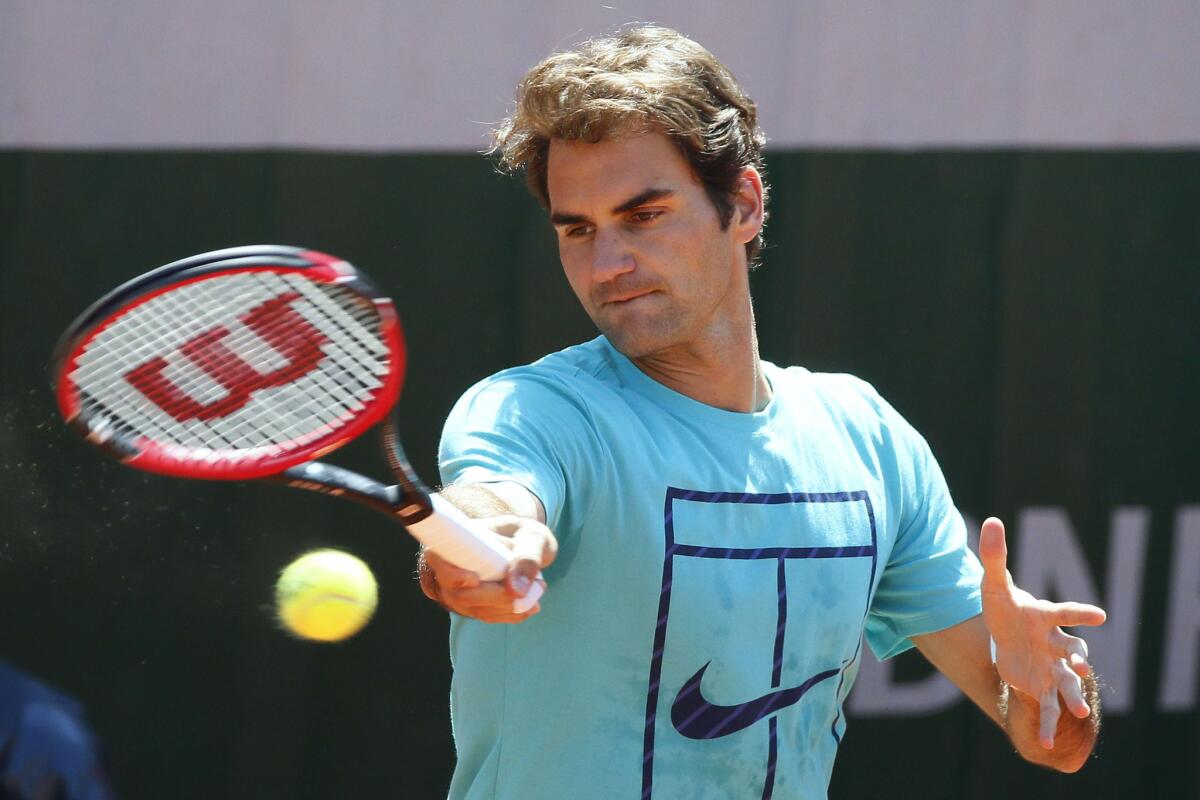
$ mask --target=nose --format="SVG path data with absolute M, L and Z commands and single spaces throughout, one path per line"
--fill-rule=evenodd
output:
M 611 281 L 626 273 L 633 271 L 635 264 L 633 252 L 619 230 L 614 227 L 598 229 L 594 237 L 592 251 L 592 279 L 599 283 Z

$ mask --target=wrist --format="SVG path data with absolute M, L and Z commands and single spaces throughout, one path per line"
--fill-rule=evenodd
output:
M 1100 727 L 1100 702 L 1096 678 L 1093 673 L 1083 680 L 1083 691 L 1090 710 L 1089 716 L 1081 719 L 1071 714 L 1059 699 L 1060 713 L 1054 736 L 1054 747 L 1048 750 L 1042 745 L 1039 735 L 1041 708 L 1037 699 L 1001 681 L 997 704 L 1003 728 L 1018 753 L 1028 761 L 1063 772 L 1075 772 L 1085 764 L 1095 745 Z

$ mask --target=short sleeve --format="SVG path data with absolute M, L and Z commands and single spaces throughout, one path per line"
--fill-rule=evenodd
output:
M 963 518 L 955 507 L 942 472 L 927 443 L 897 412 L 880 399 L 881 413 L 894 446 L 896 476 L 888 484 L 900 493 L 897 505 L 899 516 L 896 538 L 878 584 L 866 624 L 866 638 L 876 656 L 883 660 L 913 647 L 910 637 L 945 629 L 981 613 L 980 583 L 983 569 L 974 553 L 969 549 Z
M 592 428 L 586 409 L 575 395 L 557 381 L 520 368 L 503 372 L 470 388 L 454 406 L 444 426 L 439 449 L 439 466 L 443 484 L 469 482 L 512 481 L 525 487 L 542 501 L 550 528 L 557 528 L 567 497 L 568 476 L 573 484 L 586 486 L 590 461 L 586 452 Z

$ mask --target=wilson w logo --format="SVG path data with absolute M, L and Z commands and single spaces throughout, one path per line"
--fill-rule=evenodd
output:
M 311 372 L 325 355 L 321 348 L 329 339 L 292 307 L 291 303 L 301 296 L 293 291 L 277 296 L 255 307 L 240 318 L 241 322 L 286 360 L 284 365 L 264 373 L 232 350 L 225 341 L 231 332 L 223 326 L 217 326 L 194 336 L 179 346 L 178 352 L 226 390 L 226 396 L 207 404 L 199 402 L 163 375 L 168 359 L 160 355 L 124 373 L 126 380 L 161 409 L 180 422 L 221 418 L 245 406 L 255 391 L 291 383 Z

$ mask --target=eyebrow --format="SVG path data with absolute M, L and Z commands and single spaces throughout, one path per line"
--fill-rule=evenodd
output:
M 619 215 L 637 208 L 647 203 L 666 198 L 672 196 L 675 192 L 670 189 L 652 188 L 646 190 L 614 207 L 610 213 L 614 215 Z M 556 226 L 573 224 L 588 221 L 583 215 L 556 212 L 551 214 L 550 219 L 551 223 Z

